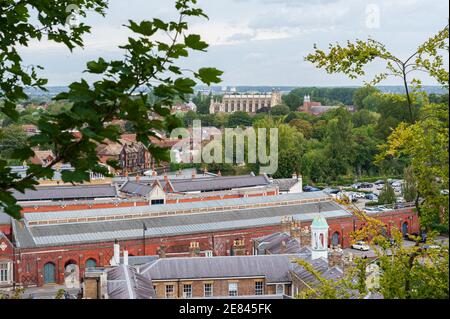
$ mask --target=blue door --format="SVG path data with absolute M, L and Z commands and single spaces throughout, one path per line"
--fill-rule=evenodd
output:
M 338 232 L 334 232 L 336 233 L 333 233 L 332 238 L 332 246 L 338 246 L 340 243 L 339 233 Z
M 52 283 L 56 283 L 55 274 L 55 265 L 52 263 L 48 263 L 44 265 L 44 283 L 47 284 Z
M 408 234 L 408 223 L 406 222 L 405 221 L 402 225 L 402 233 L 405 237 L 406 234 Z

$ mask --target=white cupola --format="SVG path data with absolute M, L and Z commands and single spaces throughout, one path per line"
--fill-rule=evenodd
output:
M 311 227 L 311 240 L 312 260 L 314 260 L 323 257 L 328 259 L 328 231 L 329 227 L 325 218 L 319 213 L 313 220 Z

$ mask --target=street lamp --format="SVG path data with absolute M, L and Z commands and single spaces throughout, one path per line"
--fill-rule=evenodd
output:
M 146 245 L 145 238 L 145 233 L 147 229 L 147 228 L 145 224 L 145 222 L 143 222 L 143 256 L 145 256 Z

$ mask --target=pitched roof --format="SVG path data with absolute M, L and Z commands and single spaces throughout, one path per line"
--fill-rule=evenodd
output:
M 2 208 L 0 208 L 0 225 L 10 225 L 11 223 L 11 218 L 8 214 L 4 213 Z
M 89 243 L 127 239 L 142 238 L 143 222 L 147 226 L 146 237 L 158 237 L 228 230 L 243 229 L 280 224 L 282 216 L 290 215 L 296 220 L 311 220 L 316 213 L 317 207 L 316 203 L 294 205 L 252 208 L 215 212 L 214 210 L 206 213 L 202 213 L 133 219 L 109 221 L 105 220 L 97 221 L 65 223 L 56 223 L 52 225 L 44 225 L 19 227 L 13 220 L 13 227 L 18 247 L 52 246 L 67 245 L 77 243 Z M 321 212 L 329 218 L 335 218 L 351 215 L 333 202 L 323 202 Z M 39 217 L 38 213 L 25 214 L 25 219 Z M 55 214 L 67 214 L 72 212 L 52 213 Z M 175 206 L 176 204 L 170 205 L 156 205 L 159 206 Z M 95 214 L 91 209 L 88 213 Z
M 282 253 L 287 254 L 296 254 L 302 252 L 299 240 L 290 236 L 290 234 L 282 232 L 278 232 L 260 238 L 254 239 L 259 243 L 258 248 L 261 252 L 267 252 L 271 254 L 278 254 Z M 285 246 L 283 248 L 283 241 Z
M 272 182 L 273 184 L 278 186 L 279 188 L 279 190 L 284 192 L 289 191 L 292 187 L 298 183 L 299 183 L 299 180 L 297 179 L 291 178 L 287 178 L 285 179 L 273 179 Z
M 153 280 L 164 280 L 181 279 L 186 280 L 190 279 L 217 278 L 265 277 L 268 283 L 279 283 L 291 281 L 289 270 L 291 261 L 295 258 L 300 257 L 297 255 L 256 255 L 252 256 L 232 256 L 210 257 L 178 258 L 162 258 L 149 265 L 141 266 L 140 271 L 141 274 Z
M 156 294 L 153 288 L 152 280 L 147 277 L 139 274 L 134 267 L 121 264 L 116 267 L 112 268 L 107 271 L 107 286 L 109 299 L 147 299 L 156 298 Z
M 19 201 L 28 201 L 51 200 L 83 199 L 104 198 L 117 197 L 117 192 L 115 186 L 111 185 L 78 185 L 76 186 L 39 186 L 34 190 L 28 189 L 23 193 L 13 190 L 12 191 L 13 196 Z
M 244 175 L 240 176 L 220 176 L 209 178 L 178 180 L 169 180 L 175 192 L 209 191 L 226 190 L 238 188 L 262 186 L 266 186 L 271 184 L 266 175 L 260 175 L 256 176 L 252 175 Z M 167 182 L 165 180 L 161 180 L 161 186 L 164 188 Z

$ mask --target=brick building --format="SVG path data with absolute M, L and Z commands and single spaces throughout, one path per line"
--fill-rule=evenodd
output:
M 9 274 L 18 285 L 29 286 L 64 282 L 66 266 L 77 265 L 81 278 L 87 267 L 108 265 L 113 255 L 112 244 L 117 239 L 130 256 L 159 255 L 167 257 L 186 257 L 192 255 L 191 242 L 199 243 L 196 247 L 200 256 L 223 256 L 252 254 L 253 248 L 252 239 L 262 237 L 282 230 L 281 219 L 289 215 L 303 226 L 309 226 L 314 216 L 320 210 L 322 215 L 326 217 L 329 225 L 328 242 L 332 243 L 336 239 L 342 247 L 348 247 L 350 243 L 349 235 L 354 230 L 362 227 L 362 222 L 349 212 L 331 200 L 329 196 L 321 192 L 263 196 L 177 204 L 110 208 L 73 211 L 25 213 L 22 221 L 12 220 L 9 229 L 9 235 L 2 234 L 0 245 L 6 249 L 0 251 L 0 262 L 12 265 L 9 269 Z M 403 229 L 405 224 L 409 232 L 417 232 L 419 227 L 417 215 L 410 209 L 395 210 L 374 215 L 386 223 L 388 233 L 392 227 Z

